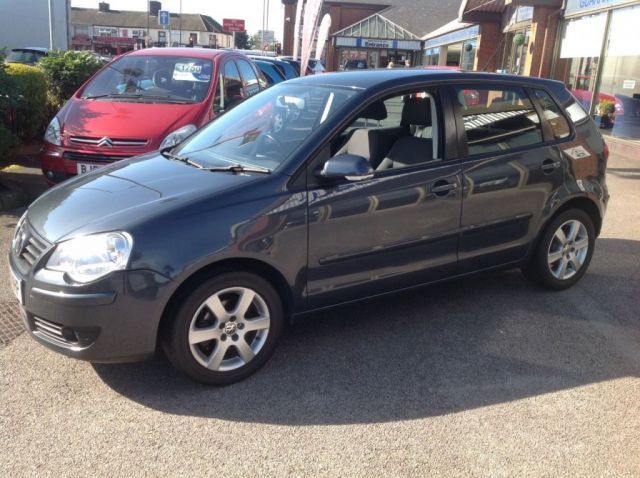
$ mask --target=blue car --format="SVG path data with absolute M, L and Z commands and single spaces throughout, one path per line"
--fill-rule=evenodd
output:
M 441 70 L 386 69 L 309 76 L 283 82 L 252 96 L 199 130 L 182 143 L 115 163 L 63 182 L 37 199 L 18 222 L 9 257 L 12 287 L 22 309 L 25 326 L 35 341 L 67 356 L 95 362 L 124 362 L 148 358 L 161 348 L 176 368 L 204 384 L 226 385 L 248 377 L 268 361 L 287 325 L 310 312 L 430 283 L 497 269 L 521 268 L 526 277 L 549 289 L 558 290 L 574 286 L 588 270 L 609 197 L 605 179 L 608 151 L 597 126 L 562 83 L 538 78 Z M 243 78 L 230 76 L 224 81 L 241 82 Z

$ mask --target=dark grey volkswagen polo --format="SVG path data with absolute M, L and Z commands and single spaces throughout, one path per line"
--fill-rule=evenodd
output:
M 287 321 L 310 311 L 419 285 L 496 268 L 521 267 L 525 275 L 554 290 L 574 285 L 587 271 L 609 195 L 604 180 L 608 152 L 597 127 L 561 83 L 539 79 L 446 71 L 386 70 L 322 75 L 288 81 L 255 96 L 210 123 L 178 147 L 122 161 L 61 184 L 38 199 L 18 222 L 10 256 L 13 285 L 24 311 L 25 325 L 35 340 L 68 356 L 98 362 L 122 362 L 148 357 L 161 347 L 176 367 L 195 379 L 210 384 L 228 384 L 248 376 L 262 366 L 272 353 Z

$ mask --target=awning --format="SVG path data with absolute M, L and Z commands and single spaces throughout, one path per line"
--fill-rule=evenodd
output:
M 422 37 L 422 40 L 428 40 L 459 30 L 472 26 L 472 24 L 470 23 L 461 22 L 457 20 L 452 21 Z
M 502 14 L 508 5 L 517 6 L 540 6 L 561 8 L 562 4 L 562 0 L 462 0 L 459 12 L 458 19 L 461 22 L 481 23 L 488 22 L 500 22 Z

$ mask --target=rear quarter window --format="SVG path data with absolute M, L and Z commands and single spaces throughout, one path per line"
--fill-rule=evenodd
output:
M 555 139 L 562 139 L 570 136 L 571 130 L 567 121 L 562 113 L 560 108 L 546 91 L 538 89 L 532 89 L 533 94 L 537 99 L 543 111 L 545 117 L 550 127 L 552 133 Z

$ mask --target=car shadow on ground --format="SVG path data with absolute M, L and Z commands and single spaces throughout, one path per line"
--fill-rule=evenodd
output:
M 635 294 L 640 284 L 640 242 L 614 239 L 599 239 L 591 270 L 577 286 L 564 292 L 548 292 L 528 283 L 518 271 L 493 273 L 418 289 L 318 313 L 292 328 L 282 341 L 272 360 L 262 370 L 243 382 L 220 389 L 197 385 L 173 370 L 164 358 L 128 365 L 94 365 L 95 370 L 107 385 L 130 400 L 167 413 L 251 422 L 299 425 L 369 423 L 411 419 L 444 414 L 515 400 L 640 373 L 640 327 L 635 310 Z

